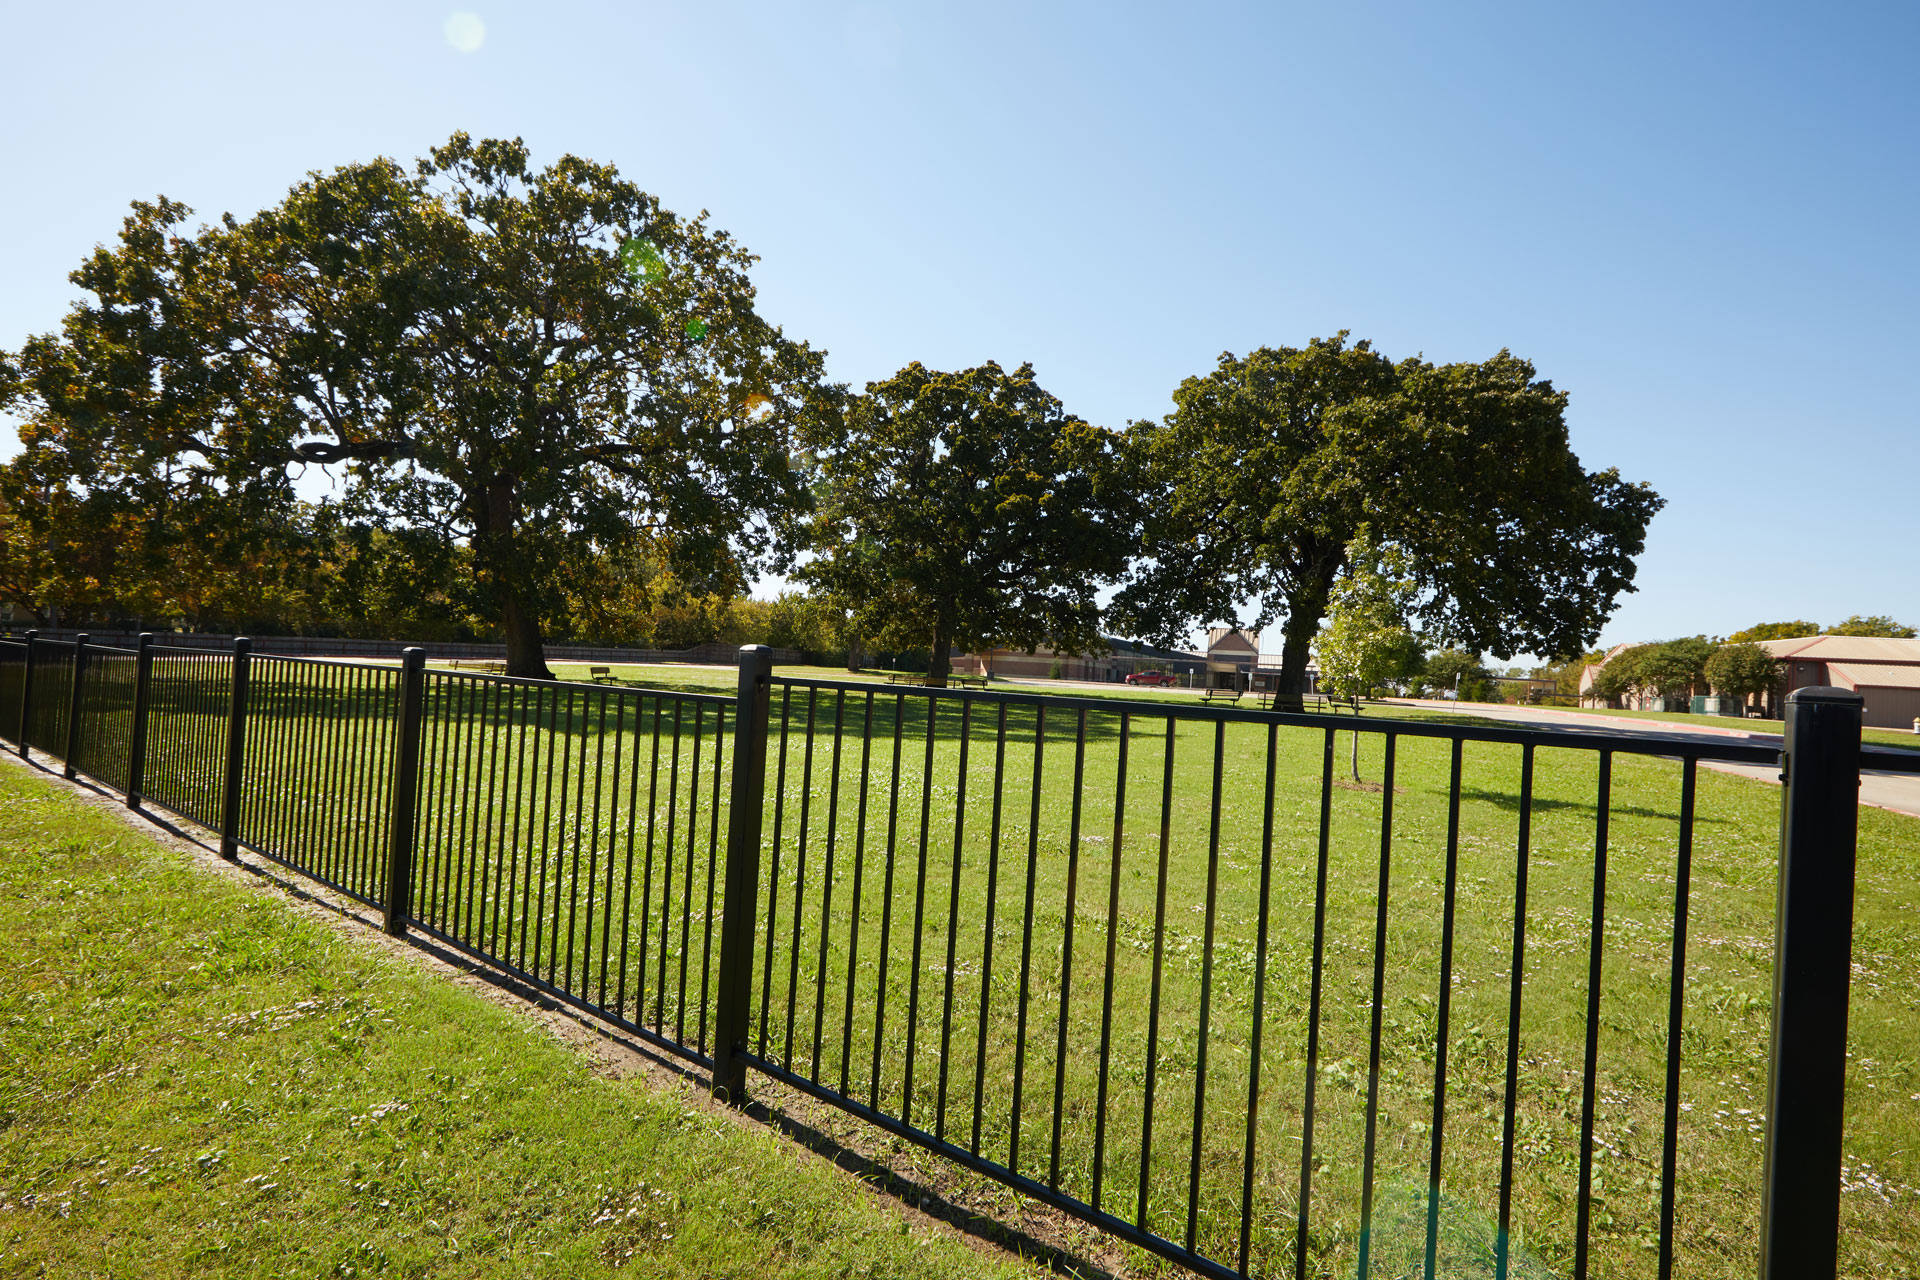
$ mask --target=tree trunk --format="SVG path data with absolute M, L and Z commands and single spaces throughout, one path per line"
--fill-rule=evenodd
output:
M 1351 755 L 1351 769 L 1353 781 L 1358 782 L 1362 781 L 1358 768 L 1358 751 L 1359 735 L 1356 728 L 1351 735 L 1352 740 Z
M 512 476 L 496 474 L 479 494 L 468 494 L 476 525 L 473 549 L 481 581 L 490 587 L 498 609 L 507 651 L 506 675 L 547 680 L 556 678 L 545 663 L 543 638 L 537 613 L 520 589 L 520 577 L 526 570 L 514 544 L 518 513 L 518 496 Z
M 1278 677 L 1273 707 L 1274 711 L 1303 712 L 1307 680 L 1306 673 L 1312 642 L 1318 631 L 1324 612 L 1324 604 L 1289 600 L 1289 609 L 1283 628 L 1282 665 Z
M 849 672 L 858 673 L 864 665 L 865 659 L 865 651 L 861 640 L 857 636 L 849 639 L 846 660 L 846 668 Z
M 943 623 L 936 623 L 933 632 L 926 684 L 935 687 L 946 687 L 950 670 L 951 630 Z
M 510 588 L 503 586 L 502 623 L 507 649 L 506 675 L 547 680 L 557 679 L 544 661 L 544 643 L 537 617 L 524 607 Z

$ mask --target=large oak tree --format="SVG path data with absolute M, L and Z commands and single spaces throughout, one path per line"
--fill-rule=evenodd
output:
M 60 376 L 82 345 L 75 324 L 22 355 L 14 396 L 44 438 L 87 436 L 117 462 L 114 477 L 74 476 L 80 484 L 124 481 L 127 508 L 152 509 L 151 476 L 193 475 L 218 498 L 261 493 L 238 526 L 259 529 L 271 499 L 292 500 L 286 476 L 303 465 L 342 466 L 343 500 L 356 520 L 461 547 L 470 559 L 479 601 L 501 627 L 511 674 L 545 676 L 544 629 L 568 610 L 565 567 L 642 543 L 690 586 L 729 590 L 786 554 L 804 492 L 788 464 L 791 430 L 821 387 L 819 356 L 758 316 L 745 250 L 701 219 L 679 219 L 610 167 L 569 156 L 536 170 L 523 143 L 456 136 L 409 172 L 385 159 L 312 175 L 274 208 L 185 236 L 173 231 L 187 211 L 162 202 L 97 262 L 140 285 L 77 308 L 80 330 L 128 333 L 126 357 L 92 360 L 79 381 Z
M 1380 543 L 1403 551 L 1418 592 L 1411 609 L 1427 637 L 1475 652 L 1569 654 L 1589 645 L 1633 578 L 1647 523 L 1663 503 L 1646 485 L 1623 481 L 1615 469 L 1588 473 L 1569 447 L 1564 417 L 1566 396 L 1535 376 L 1534 366 L 1503 351 L 1485 362 L 1438 365 L 1415 359 L 1393 362 L 1344 333 L 1298 348 L 1261 348 L 1243 356 L 1224 354 L 1213 372 L 1185 380 L 1174 393 L 1175 410 L 1162 421 L 1137 423 L 1127 435 L 1149 502 L 1141 560 L 1114 604 L 1115 621 L 1138 634 L 1172 644 L 1197 623 L 1284 624 L 1280 691 L 1296 696 L 1303 690 L 1309 651 L 1354 538 L 1364 525 Z M 1237 616 L 1251 601 L 1252 619 Z
M 1062 652 L 1090 652 L 1101 648 L 1097 588 L 1123 573 L 1136 523 L 1114 433 L 1066 413 L 1060 402 L 1037 384 L 1030 364 L 1008 373 L 992 362 L 959 372 L 932 372 L 917 363 L 847 399 L 843 414 L 822 419 L 812 460 L 817 508 L 810 531 L 815 554 L 799 576 L 851 611 L 853 630 L 869 643 L 898 648 L 929 647 L 931 684 L 945 685 L 951 648 L 1051 646 Z

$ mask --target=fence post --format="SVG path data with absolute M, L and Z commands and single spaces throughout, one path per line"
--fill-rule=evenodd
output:
M 17 744 L 19 756 L 23 759 L 29 758 L 28 734 L 34 679 L 37 629 L 30 629 L 25 632 L 26 652 L 21 697 Z
M 251 639 L 237 636 L 233 641 L 232 680 L 226 744 L 227 748 L 220 831 L 220 856 L 230 861 L 238 859 L 238 835 L 241 806 L 241 788 L 245 738 L 246 707 L 249 682 Z
M 1783 800 L 1776 922 L 1773 1018 L 1764 1163 L 1760 1276 L 1764 1280 L 1834 1277 L 1837 1267 L 1848 1012 L 1863 698 L 1839 688 L 1815 687 L 1793 691 L 1787 698 L 1783 758 Z
M 144 783 L 144 763 L 146 751 L 148 713 L 153 653 L 153 636 L 151 632 L 142 632 L 138 640 L 135 684 L 129 745 L 128 780 L 126 803 L 129 808 L 139 808 Z
M 76 777 L 76 762 L 81 740 L 81 721 L 85 648 L 91 638 L 86 632 L 76 635 L 63 758 L 63 776 L 70 781 Z
M 393 763 L 388 851 L 383 899 L 383 931 L 398 938 L 406 934 L 411 905 L 419 767 L 419 751 L 422 734 L 424 699 L 425 650 L 410 646 L 402 651 L 399 717 Z
M 746 1101 L 745 1064 L 737 1055 L 746 1048 L 750 1020 L 753 956 L 768 735 L 772 649 L 760 644 L 740 647 L 733 759 L 715 1022 L 714 1063 L 711 1085 L 714 1096 L 739 1106 Z

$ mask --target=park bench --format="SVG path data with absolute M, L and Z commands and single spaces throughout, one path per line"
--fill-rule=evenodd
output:
M 449 660 L 449 666 L 454 669 L 476 669 L 489 674 L 505 674 L 505 663 L 497 660 L 457 659 Z
M 956 675 L 949 678 L 951 683 L 964 687 L 973 687 L 985 689 L 988 682 L 987 677 L 971 675 Z
M 1322 693 L 1310 693 L 1302 695 L 1304 709 L 1319 712 L 1337 712 L 1343 708 L 1350 710 L 1357 715 L 1362 712 L 1357 700 L 1338 699 Z M 1260 710 L 1271 710 L 1278 695 L 1273 692 L 1263 692 L 1258 695 Z
M 611 683 L 616 682 L 608 666 L 601 665 L 589 666 L 589 677 L 592 682 L 599 683 Z
M 1201 697 L 1204 702 L 1222 701 L 1237 702 L 1241 695 L 1239 690 L 1223 688 L 1209 688 L 1201 690 Z
M 1310 694 L 1305 697 L 1313 705 L 1315 710 L 1327 711 L 1336 713 L 1344 708 L 1357 715 L 1362 714 L 1358 698 L 1343 699 L 1324 694 Z

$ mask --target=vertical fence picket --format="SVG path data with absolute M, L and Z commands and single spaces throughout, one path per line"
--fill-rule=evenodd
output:
M 29 759 L 29 732 L 31 721 L 34 680 L 36 669 L 37 629 L 30 629 L 25 632 L 25 657 L 23 666 L 17 739 L 17 754 L 23 759 Z
M 1835 1275 L 1838 1263 L 1839 1217 L 1863 700 L 1858 693 L 1823 687 L 1797 690 L 1788 696 L 1783 757 L 1784 778 L 1775 939 L 1773 1021 L 1764 1156 L 1760 1280 Z
M 424 708 L 425 652 L 416 646 L 403 652 L 398 722 L 393 743 L 387 859 L 383 901 L 383 930 L 391 936 L 404 936 L 411 908 L 420 754 Z
M 63 776 L 70 781 L 77 775 L 77 760 L 82 739 L 83 699 L 84 675 L 86 663 L 86 650 L 91 637 L 82 632 L 75 640 L 63 753 Z
M 220 857 L 230 861 L 237 860 L 239 821 L 241 806 L 251 640 L 245 637 L 237 637 L 233 643 L 230 698 L 227 721 L 225 766 L 220 815 Z
M 143 631 L 138 640 L 133 708 L 129 736 L 128 787 L 125 799 L 128 808 L 138 808 L 144 790 L 153 654 L 153 634 Z
M 746 1049 L 752 998 L 753 950 L 765 782 L 772 662 L 772 651 L 764 646 L 745 646 L 741 651 L 737 693 L 731 802 L 727 836 L 725 893 L 723 901 L 711 1085 L 714 1095 L 738 1104 L 746 1100 L 745 1062 L 737 1055 Z

